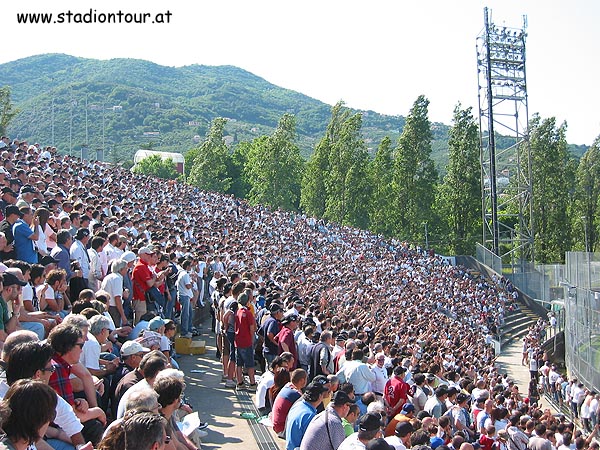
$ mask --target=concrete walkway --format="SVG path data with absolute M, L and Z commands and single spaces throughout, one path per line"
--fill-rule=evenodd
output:
M 186 377 L 186 395 L 199 413 L 200 420 L 209 424 L 207 429 L 208 435 L 202 439 L 202 449 L 278 450 L 284 448 L 285 442 L 274 435 L 270 429 L 254 421 L 241 418 L 241 412 L 256 412 L 252 403 L 252 392 L 241 391 L 237 394 L 234 389 L 225 388 L 225 384 L 220 382 L 222 371 L 220 362 L 215 358 L 215 340 L 214 333 L 210 332 L 210 320 L 204 323 L 202 335 L 193 340 L 205 340 L 207 344 L 207 352 L 203 355 L 181 355 L 177 360 Z M 208 333 L 206 330 L 208 324 Z
M 237 392 L 221 383 L 221 364 L 215 357 L 216 350 L 214 333 L 205 330 L 211 323 L 207 321 L 204 326 L 202 335 L 194 340 L 205 340 L 207 344 L 207 352 L 203 355 L 181 355 L 178 361 L 186 376 L 186 394 L 199 414 L 200 420 L 209 424 L 208 435 L 202 439 L 202 449 L 281 450 L 285 449 L 285 442 L 275 436 L 271 429 L 254 421 L 241 418 L 243 412 L 257 413 L 252 402 L 254 393 L 246 391 Z M 509 377 L 517 384 L 522 395 L 527 397 L 530 375 L 527 366 L 521 365 L 521 342 L 517 341 L 506 346 L 496 361 L 500 373 L 508 373 Z M 542 398 L 543 406 L 557 413 L 550 403 Z
M 518 340 L 512 342 L 502 349 L 501 355 L 497 358 L 496 363 L 499 373 L 508 373 L 509 378 L 513 380 L 518 387 L 521 394 L 524 398 L 528 396 L 528 388 L 531 377 L 528 367 L 521 364 L 522 358 L 522 341 Z M 542 395 L 539 402 L 541 409 L 550 408 L 553 414 L 559 413 Z

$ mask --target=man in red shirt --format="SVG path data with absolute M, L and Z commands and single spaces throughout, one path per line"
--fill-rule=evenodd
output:
M 254 316 L 247 306 L 249 302 L 249 296 L 245 292 L 239 295 L 237 300 L 240 306 L 236 312 L 235 323 L 235 340 L 236 354 L 237 386 L 239 390 L 244 387 L 242 368 L 246 366 L 250 382 L 250 387 L 256 387 L 254 363 L 254 334 L 256 330 L 256 324 Z
M 294 332 L 297 328 L 299 319 L 297 315 L 291 314 L 281 320 L 282 328 L 275 338 L 278 343 L 279 354 L 284 352 L 288 352 L 292 354 L 294 359 L 289 366 L 290 371 L 298 367 L 298 352 L 296 343 L 294 337 Z
M 402 407 L 406 402 L 408 398 L 409 386 L 404 380 L 404 374 L 406 370 L 403 366 L 399 365 L 394 368 L 393 373 L 394 375 L 386 382 L 384 396 L 384 400 L 388 409 L 388 417 L 391 419 L 402 410 Z
M 141 247 L 138 252 L 139 259 L 133 269 L 132 275 L 133 289 L 132 306 L 134 310 L 134 324 L 137 324 L 140 320 L 141 316 L 145 314 L 147 310 L 145 295 L 148 290 L 155 285 L 156 279 L 156 275 L 151 271 L 149 266 L 153 260 L 154 252 L 148 247 Z

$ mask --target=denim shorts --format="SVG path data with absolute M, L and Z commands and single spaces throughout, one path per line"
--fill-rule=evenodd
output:
M 243 348 L 237 348 L 236 351 L 237 353 L 236 364 L 241 367 L 250 368 L 254 368 L 255 365 L 254 360 L 254 351 L 253 347 L 247 347 Z
M 230 359 L 231 361 L 235 361 L 236 357 L 236 351 L 234 343 L 235 337 L 235 332 L 227 332 L 226 334 L 229 345 L 230 352 L 229 353 Z

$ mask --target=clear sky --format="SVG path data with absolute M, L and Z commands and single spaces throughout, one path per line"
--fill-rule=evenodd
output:
M 483 27 L 483 7 L 488 6 L 497 25 L 520 28 L 525 14 L 528 20 L 527 72 L 530 115 L 536 111 L 543 117 L 555 116 L 559 123 L 566 120 L 568 124 L 567 138 L 570 143 L 590 145 L 600 133 L 600 25 L 600 0 L 453 0 L 303 0 L 118 0 L 19 0 L 2 2 L 3 42 L 0 53 L 0 63 L 42 53 L 63 53 L 84 57 L 104 59 L 123 57 L 144 59 L 170 66 L 197 64 L 238 66 L 283 87 L 295 90 L 330 104 L 343 100 L 351 107 L 395 115 L 406 115 L 415 99 L 422 93 L 430 99 L 430 119 L 450 124 L 454 106 L 458 101 L 477 110 L 476 38 Z M 99 13 L 119 12 L 156 14 L 171 11 L 169 24 L 18 24 L 17 13 L 59 13 L 63 12 L 86 13 L 91 9 Z

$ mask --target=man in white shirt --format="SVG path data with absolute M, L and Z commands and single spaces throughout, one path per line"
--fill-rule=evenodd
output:
M 383 396 L 385 385 L 389 377 L 388 376 L 387 370 L 384 366 L 385 360 L 385 354 L 382 352 L 376 354 L 375 361 L 376 359 L 376 364 L 371 367 L 371 372 L 375 375 L 376 379 L 371 384 L 371 389 L 376 395 Z
M 87 287 L 90 268 L 90 259 L 87 250 L 87 244 L 90 238 L 90 231 L 85 228 L 80 228 L 77 232 L 70 248 L 70 258 L 78 261 L 83 275 L 84 282 Z
M 411 435 L 415 431 L 413 427 L 410 422 L 406 421 L 404 422 L 400 422 L 396 425 L 395 430 L 395 435 L 386 437 L 385 440 L 397 450 L 406 450 L 411 447 L 410 440 Z
M 113 272 L 102 280 L 101 288 L 110 294 L 109 305 L 108 311 L 116 326 L 125 326 L 129 324 L 123 308 L 123 295 L 124 291 L 123 284 L 123 279 L 128 269 L 127 262 L 119 259 L 114 261 L 111 268 Z
M 192 337 L 192 314 L 191 299 L 193 295 L 192 284 L 191 278 L 189 272 L 192 263 L 189 259 L 182 263 L 182 269 L 179 273 L 177 281 L 177 285 L 178 299 L 181 305 L 181 335 L 184 337 Z
M 365 353 L 360 349 L 356 348 L 352 352 L 352 360 L 346 362 L 336 375 L 340 379 L 340 383 L 349 382 L 354 386 L 355 394 L 357 397 L 371 391 L 371 382 L 375 382 L 376 378 L 375 374 L 371 371 L 368 365 L 362 362 Z
M 87 335 L 87 340 L 84 344 L 80 357 L 80 361 L 89 371 L 92 375 L 100 378 L 104 378 L 116 371 L 120 362 L 118 357 L 111 361 L 101 360 L 100 357 L 102 350 L 101 346 L 107 343 L 109 335 L 114 329 L 109 319 L 102 315 L 98 315 L 89 318 L 89 331 Z

